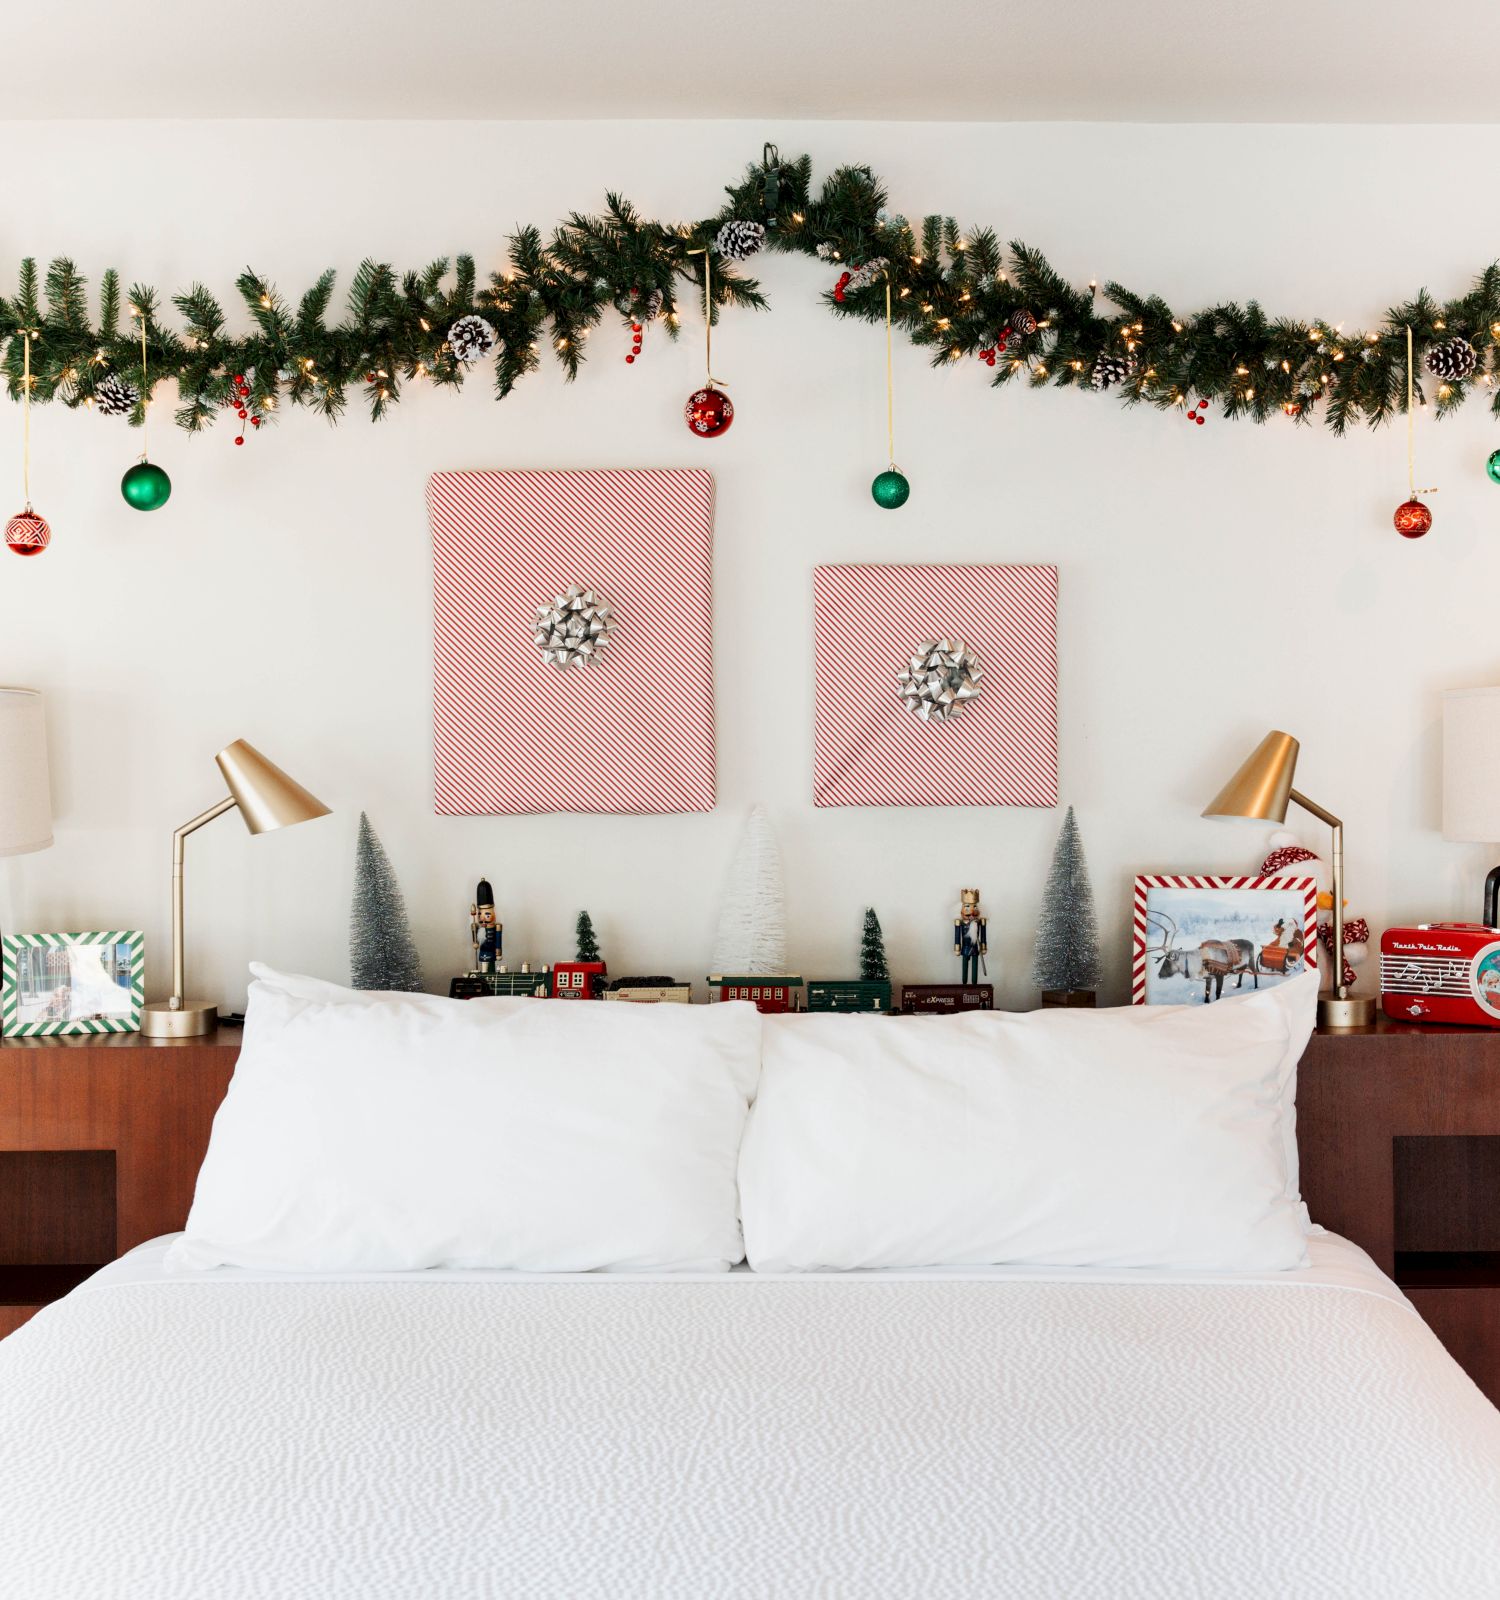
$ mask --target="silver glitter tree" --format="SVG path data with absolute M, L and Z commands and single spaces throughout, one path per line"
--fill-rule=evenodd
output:
M 420 991 L 423 986 L 419 956 L 410 931 L 404 900 L 388 856 L 365 815 L 361 813 L 357 840 L 355 882 L 350 921 L 351 985 L 358 990 Z
M 1037 934 L 1033 972 L 1034 981 L 1047 991 L 1088 991 L 1099 984 L 1099 957 L 1096 912 L 1083 846 L 1073 809 L 1069 807 L 1060 831 L 1044 893 Z

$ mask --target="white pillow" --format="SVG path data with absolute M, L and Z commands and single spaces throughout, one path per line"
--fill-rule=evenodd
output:
M 252 984 L 243 1051 L 214 1125 L 184 1237 L 171 1248 L 172 1265 L 322 1272 L 406 1270 L 437 1266 L 564 1271 L 604 1268 L 723 1269 L 744 1256 L 737 1215 L 736 1158 L 759 1067 L 760 1015 L 746 1002 L 699 1007 L 615 1007 L 585 1002 L 452 1000 L 417 995 L 317 997 L 317 982 L 262 980 Z
M 1198 1006 L 898 1017 L 803 1015 L 765 1018 L 761 1082 L 739 1161 L 741 1208 L 748 1260 L 759 1271 L 784 1271 L 1009 1263 L 1243 1271 L 1291 1269 L 1305 1262 L 1303 1215 L 1289 1163 L 1286 1116 L 1315 1011 L 1317 975 L 1310 973 L 1257 995 Z

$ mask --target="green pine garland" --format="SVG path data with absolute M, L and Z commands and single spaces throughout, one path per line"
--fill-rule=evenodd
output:
M 10 396 L 19 399 L 23 382 L 23 333 L 32 332 L 32 399 L 84 406 L 111 372 L 140 381 L 140 317 L 145 317 L 150 381 L 174 376 L 183 400 L 176 421 L 199 432 L 230 402 L 236 374 L 246 377 L 253 413 L 268 421 L 283 403 L 309 406 L 335 421 L 358 390 L 378 421 L 418 379 L 458 388 L 470 371 L 448 347 L 446 332 L 461 315 L 478 314 L 499 336 L 491 358 L 497 397 L 504 398 L 550 347 L 571 381 L 585 358 L 587 336 L 608 314 L 642 322 L 656 294 L 667 333 L 678 336 L 682 290 L 691 308 L 702 305 L 705 250 L 730 218 L 763 222 L 767 248 L 817 257 L 835 271 L 886 261 L 868 284 L 823 296 L 834 313 L 875 322 L 884 317 L 886 274 L 892 283 L 895 324 L 939 366 L 991 350 L 1018 311 L 1037 318 L 1035 333 L 1010 335 L 1009 348 L 994 362 L 991 384 L 1089 385 L 1101 356 L 1119 358 L 1129 370 L 1117 386 L 1125 402 L 1172 408 L 1209 400 L 1228 418 L 1288 415 L 1305 424 L 1320 410 L 1336 434 L 1360 419 L 1377 426 L 1405 409 L 1406 329 L 1412 329 L 1418 362 L 1433 345 L 1461 336 L 1477 353 L 1474 373 L 1435 384 L 1439 417 L 1461 405 L 1475 386 L 1495 389 L 1500 361 L 1500 263 L 1483 270 L 1467 294 L 1440 304 L 1424 291 L 1391 309 L 1377 332 L 1347 332 L 1324 321 L 1272 320 L 1254 300 L 1177 317 L 1165 301 L 1107 282 L 1102 295 L 1067 283 L 1040 252 L 1017 241 L 1003 248 L 990 228 L 962 233 L 950 217 L 928 216 L 917 230 L 887 211 L 884 187 L 867 167 L 839 168 L 812 197 L 810 157 L 783 163 L 770 145 L 714 216 L 674 227 L 647 220 L 612 193 L 603 216 L 570 215 L 545 244 L 537 229 L 526 227 L 511 238 L 510 267 L 481 287 L 471 256 L 405 273 L 367 259 L 355 274 L 341 319 L 330 322 L 336 274 L 326 271 L 294 306 L 252 270 L 236 281 L 255 331 L 236 337 L 218 300 L 199 283 L 172 297 L 183 331 L 163 326 L 154 290 L 134 285 L 122 307 L 119 277 L 111 270 L 102 278 L 98 322 L 92 323 L 84 280 L 68 259 L 55 260 L 41 280 L 34 260 L 23 261 L 16 295 L 0 301 L 0 335 Z M 713 310 L 767 305 L 755 281 L 721 259 L 712 265 Z M 144 392 L 130 420 L 142 421 Z M 1489 404 L 1500 415 L 1500 389 Z

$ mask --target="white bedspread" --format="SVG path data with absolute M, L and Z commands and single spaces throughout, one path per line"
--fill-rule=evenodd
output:
M 1269 1281 L 1074 1272 L 677 1279 L 424 1274 L 415 1279 L 273 1280 L 226 1272 L 190 1281 L 164 1279 L 158 1246 L 146 1246 L 0 1343 L 0 1591 L 10 1600 L 531 1600 L 705 1600 L 714 1596 L 875 1600 L 1215 1596 L 1445 1600 L 1500 1595 L 1500 1420 L 1399 1295 L 1351 1245 L 1322 1236 L 1310 1268 Z

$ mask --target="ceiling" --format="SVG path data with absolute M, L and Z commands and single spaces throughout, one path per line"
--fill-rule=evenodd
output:
M 1500 54 L 1500 6 L 1493 0 L 1455 0 L 1420 8 L 1410 0 L 858 0 L 635 0 L 256 0 L 248 6 L 165 0 L 130 7 L 115 0 L 69 0 L 61 4 L 9 4 L 4 35 L 16 82 L 52 86 L 43 115 L 54 117 L 537 119 L 620 118 L 749 118 L 979 121 L 1294 122 L 1488 122 L 1498 107 L 1474 69 Z M 1433 38 L 1418 31 L 1427 16 L 1436 18 Z

